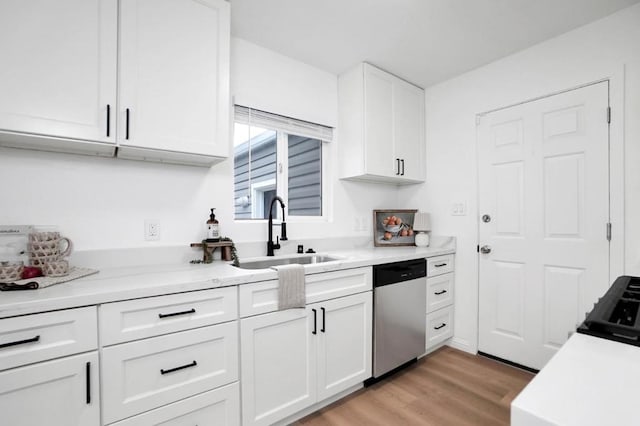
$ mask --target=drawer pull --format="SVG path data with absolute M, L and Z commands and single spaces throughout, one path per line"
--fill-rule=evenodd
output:
M 163 313 L 158 314 L 159 318 L 164 318 L 182 315 L 191 314 L 196 312 L 196 311 L 193 307 L 192 309 L 185 311 L 178 312 L 166 314 L 161 314 Z
M 28 339 L 12 342 L 1 344 L 0 345 L 0 349 L 3 348 L 29 343 L 38 342 L 40 339 L 40 335 L 35 336 L 35 337 Z
M 448 264 L 446 263 L 443 263 L 439 264 L 435 264 L 434 266 L 439 268 L 440 267 L 446 266 Z
M 312 309 L 313 315 L 313 329 L 312 334 L 317 334 L 317 313 L 316 309 Z
M 125 139 L 128 140 L 129 138 L 129 132 L 130 114 L 130 109 L 128 108 L 126 108 L 126 124 Z
M 108 137 L 110 137 L 110 106 L 111 105 L 107 104 L 106 113 L 106 122 L 107 120 L 106 135 Z
M 437 292 L 433 293 L 436 295 L 441 295 L 446 293 L 448 291 L 446 290 L 442 290 Z
M 433 328 L 436 330 L 438 330 L 446 326 L 446 323 L 442 323 L 442 324 Z
M 197 366 L 197 362 L 194 360 L 192 363 L 177 367 L 169 369 L 166 370 L 162 369 L 160 371 L 162 375 L 170 373 L 184 369 L 193 367 Z
M 91 402 L 91 375 L 90 377 L 91 371 L 91 362 L 87 362 L 86 365 L 86 404 L 90 404 Z

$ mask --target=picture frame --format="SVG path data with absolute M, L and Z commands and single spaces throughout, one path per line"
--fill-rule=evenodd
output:
M 397 209 L 393 210 L 373 210 L 373 235 L 375 247 L 398 246 L 415 246 L 415 235 L 413 230 L 414 220 L 417 209 Z M 391 224 L 386 223 L 391 221 Z

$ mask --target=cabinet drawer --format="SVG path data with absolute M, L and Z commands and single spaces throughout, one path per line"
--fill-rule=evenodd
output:
M 307 304 L 367 291 L 372 289 L 372 267 L 364 267 L 338 271 L 306 275 L 306 300 Z M 244 317 L 276 311 L 278 306 L 278 279 L 239 286 L 240 310 L 240 316 Z
M 105 304 L 100 307 L 100 325 L 101 341 L 104 346 L 205 326 L 237 319 L 237 287 L 225 287 L 217 289 L 184 293 Z
M 453 306 L 447 307 L 431 313 L 427 315 L 426 338 L 426 349 L 428 350 L 449 338 L 453 336 Z
M 238 380 L 238 336 L 237 321 L 226 323 L 109 347 L 103 350 L 103 415 L 105 423 L 110 423 L 232 382 Z
M 148 426 L 153 425 L 172 426 L 187 425 L 210 426 L 235 426 L 240 425 L 240 410 L 239 387 L 237 382 L 232 384 L 185 399 L 116 423 L 111 426 Z
M 427 313 L 429 313 L 450 305 L 453 303 L 454 275 L 453 273 L 449 273 L 427 279 Z
M 451 272 L 453 271 L 454 255 L 450 253 L 450 255 L 439 256 L 435 257 L 427 258 L 427 276 L 429 277 Z
M 97 348 L 97 324 L 95 307 L 87 307 L 85 308 L 73 309 L 4 319 L 0 320 L 0 371 L 18 366 L 92 350 Z

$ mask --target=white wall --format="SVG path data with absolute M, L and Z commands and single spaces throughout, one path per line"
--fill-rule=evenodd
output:
M 0 224 L 58 225 L 61 232 L 73 239 L 78 250 L 185 245 L 203 239 L 209 207 L 216 207 L 222 234 L 238 241 L 267 241 L 267 223 L 233 223 L 233 174 L 232 160 L 224 161 L 210 169 L 3 148 L 0 152 Z M 337 77 L 325 72 L 238 39 L 232 39 L 232 92 L 242 104 L 333 126 L 337 121 Z M 289 223 L 289 237 L 300 241 L 307 238 L 365 236 L 371 231 L 353 231 L 356 216 L 369 219 L 373 208 L 393 208 L 396 204 L 395 188 L 339 181 L 337 177 L 337 142 L 330 147 L 328 162 L 332 206 L 330 222 L 312 223 Z M 161 224 L 161 241 L 145 242 L 143 236 L 144 219 L 155 219 Z
M 410 205 L 432 212 L 434 233 L 458 236 L 458 250 L 456 258 L 456 294 L 455 343 L 460 348 L 475 352 L 477 345 L 477 243 L 476 114 L 610 77 L 613 110 L 612 137 L 614 172 L 624 167 L 624 184 L 621 178 L 614 181 L 612 194 L 614 207 L 624 205 L 626 228 L 623 234 L 622 211 L 614 219 L 614 242 L 625 248 L 613 257 L 614 273 L 640 274 L 640 169 L 637 165 L 640 161 L 640 4 L 611 16 L 430 88 L 426 92 L 427 138 L 427 184 L 403 188 L 399 199 Z M 451 216 L 451 202 L 466 201 L 468 209 L 467 216 Z M 624 155 L 620 149 L 624 145 Z
M 238 38 L 232 38 L 231 46 L 232 58 L 231 66 L 232 72 L 231 91 L 235 99 L 235 103 L 278 114 L 333 127 L 337 126 L 337 76 Z

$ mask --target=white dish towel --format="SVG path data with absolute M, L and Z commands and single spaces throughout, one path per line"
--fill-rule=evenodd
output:
M 281 265 L 274 268 L 277 270 L 279 283 L 278 290 L 278 310 L 284 310 L 294 308 L 304 308 L 306 303 L 305 290 L 305 281 L 304 266 L 297 264 L 291 264 L 289 265 Z

